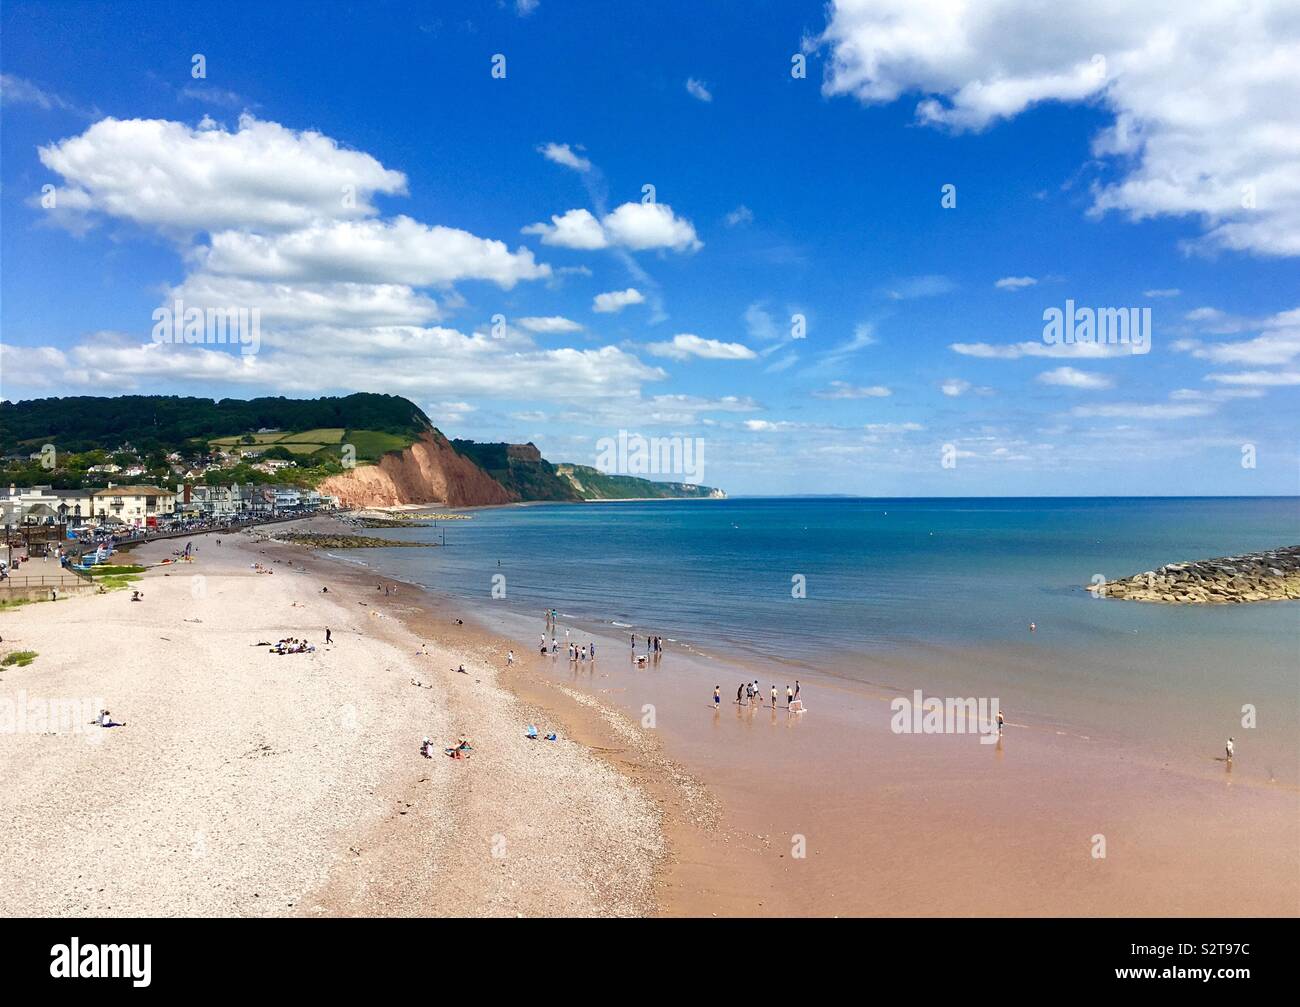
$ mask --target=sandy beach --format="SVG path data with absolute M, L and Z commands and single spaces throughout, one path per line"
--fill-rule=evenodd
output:
M 506 661 L 467 631 L 453 647 L 415 637 L 399 618 L 414 599 L 384 593 L 337 563 L 305 569 L 301 550 L 238 537 L 197 536 L 195 563 L 151 569 L 139 585 L 145 600 L 133 604 L 129 591 L 27 606 L 0 615 L 4 649 L 35 650 L 35 662 L 0 674 L 0 696 L 28 705 L 79 703 L 80 722 L 47 731 L 31 717 L 23 729 L 0 735 L 0 874 L 0 912 L 7 916 L 186 915 L 639 915 L 652 911 L 654 872 L 663 855 L 659 809 L 643 792 L 565 735 L 556 744 L 524 738 L 526 723 L 550 730 L 544 714 L 517 700 L 499 681 Z M 464 761 L 417 753 L 426 735 L 440 751 L 463 735 L 472 739 L 474 754 Z M 315 653 L 274 656 L 255 644 L 293 636 L 312 640 Z M 134 551 L 136 562 L 158 562 L 181 542 L 157 542 Z M 85 724 L 100 703 L 124 726 L 105 729 Z M 254 573 L 258 561 L 275 573 Z
M 149 570 L 137 604 L 128 592 L 33 605 L 0 615 L 3 649 L 37 650 L 33 664 L 0 673 L 0 697 L 103 703 L 125 726 L 0 734 L 0 764 L 9 783 L 0 797 L 0 868 L 14 881 L 0 893 L 0 909 L 10 915 L 891 915 L 1294 915 L 1300 911 L 1300 794 L 1247 762 L 1235 774 L 1214 763 L 1181 767 L 1105 737 L 1084 737 L 1015 715 L 996 747 L 969 736 L 901 737 L 889 730 L 889 697 L 936 683 L 927 667 L 880 667 L 877 688 L 827 674 L 804 678 L 809 714 L 707 701 L 701 681 L 734 682 L 743 669 L 671 652 L 642 670 L 628 660 L 626 639 L 601 638 L 600 661 L 576 664 L 536 653 L 535 627 L 379 577 L 357 562 L 255 536 L 195 537 L 196 562 Z M 467 761 L 418 756 L 424 735 L 440 750 L 464 734 L 476 750 Z M 274 656 L 256 644 L 293 636 L 311 639 L 315 653 Z M 158 563 L 182 543 L 172 540 L 136 549 L 137 561 Z M 524 738 L 526 724 L 560 733 L 559 743 Z M 338 532 L 333 519 L 314 519 L 306 528 Z

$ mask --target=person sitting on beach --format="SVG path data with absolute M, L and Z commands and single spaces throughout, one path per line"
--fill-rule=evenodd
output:
M 425 737 L 420 746 L 420 753 L 423 758 L 431 758 L 432 750 L 432 745 L 429 738 Z
M 133 590 L 131 600 L 133 602 L 137 602 L 142 601 L 143 595 L 139 590 Z

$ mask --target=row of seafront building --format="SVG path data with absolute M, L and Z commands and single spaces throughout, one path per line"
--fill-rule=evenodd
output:
M 235 483 L 223 486 L 178 484 L 175 491 L 149 485 L 110 485 L 106 487 L 59 491 L 49 486 L 9 487 L 7 495 L 0 496 L 0 522 L 7 526 L 58 524 L 77 526 L 87 524 L 118 523 L 137 528 L 155 527 L 186 519 L 229 519 L 333 508 L 338 506 L 338 499 L 311 489 Z

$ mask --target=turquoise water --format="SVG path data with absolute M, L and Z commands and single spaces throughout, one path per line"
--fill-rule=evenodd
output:
M 1171 562 L 1300 543 L 1300 501 L 1295 498 L 1203 499 L 864 500 L 838 499 L 749 499 L 513 507 L 475 511 L 471 520 L 384 535 L 447 542 L 437 553 L 391 550 L 375 555 L 385 570 L 458 597 L 490 599 L 494 574 L 505 576 L 505 606 L 530 614 L 551 606 L 584 623 L 627 623 L 683 638 L 720 643 L 773 657 L 811 657 L 847 649 L 881 650 L 918 644 L 994 644 L 1023 638 L 1029 620 L 1052 630 L 1057 645 L 1086 644 L 1135 629 L 1215 640 L 1229 633 L 1296 643 L 1296 618 L 1285 605 L 1192 609 L 1098 601 L 1081 589 L 1096 575 L 1121 577 Z M 792 597 L 794 575 L 806 580 L 806 598 Z
M 896 670 L 921 664 L 935 672 L 930 683 L 1001 696 L 1041 721 L 1140 735 L 1158 722 L 1164 735 L 1205 727 L 1209 745 L 1230 733 L 1243 703 L 1258 704 L 1279 759 L 1293 761 L 1300 710 L 1300 602 L 1234 606 L 1166 606 L 1094 599 L 1084 588 L 1097 573 L 1114 579 L 1170 563 L 1300 543 L 1300 502 L 1297 498 L 1095 499 L 743 499 L 528 506 L 472 511 L 472 519 L 379 534 L 447 543 L 445 550 L 368 550 L 364 561 L 388 574 L 473 603 L 473 610 L 513 615 L 520 640 L 535 641 L 544 608 L 558 608 L 563 621 L 626 649 L 628 631 L 656 632 L 699 654 L 892 685 L 905 681 Z M 793 576 L 805 577 L 806 598 L 792 597 Z M 504 576 L 505 598 L 492 599 L 493 577 Z

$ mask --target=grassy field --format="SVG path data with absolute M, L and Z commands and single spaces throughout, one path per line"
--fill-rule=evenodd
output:
M 374 461 L 387 452 L 401 450 L 413 442 L 413 438 L 372 430 L 346 430 L 342 428 L 316 428 L 303 431 L 283 431 L 261 434 L 252 434 L 255 443 L 251 445 L 243 443 L 243 436 L 231 436 L 213 439 L 209 442 L 210 446 L 240 453 L 251 450 L 262 451 L 271 447 L 281 447 L 297 456 L 309 456 L 323 451 L 333 458 L 340 458 L 344 444 L 353 444 L 358 461 Z

